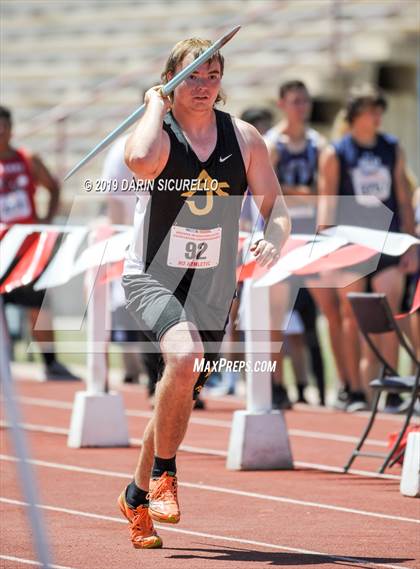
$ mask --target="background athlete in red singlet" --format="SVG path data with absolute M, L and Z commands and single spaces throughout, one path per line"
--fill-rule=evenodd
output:
M 60 188 L 59 183 L 52 175 L 39 157 L 24 150 L 15 148 L 10 144 L 12 136 L 12 119 L 11 112 L 6 108 L 0 105 L 0 222 L 8 225 L 38 223 L 50 223 L 57 211 L 59 202 Z M 5 303 L 11 303 L 28 308 L 31 327 L 35 339 L 48 347 L 41 350 L 45 365 L 45 375 L 47 379 L 78 379 L 64 366 L 56 360 L 53 345 L 54 341 L 52 319 L 50 309 L 43 304 L 44 291 L 35 291 L 32 283 L 26 286 L 18 288 L 2 296 Z M 45 217 L 41 218 L 36 211 L 35 194 L 38 186 L 44 187 L 49 193 L 48 209 Z M 35 325 L 40 315 L 42 319 L 42 330 L 37 330 Z

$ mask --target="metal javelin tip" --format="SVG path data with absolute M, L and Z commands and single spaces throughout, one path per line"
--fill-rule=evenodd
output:
M 220 47 L 221 47 L 231 40 L 234 35 L 240 30 L 241 26 L 239 25 L 235 27 L 218 41 L 220 41 Z

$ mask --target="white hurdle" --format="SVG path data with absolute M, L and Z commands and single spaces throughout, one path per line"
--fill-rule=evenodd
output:
M 272 410 L 271 375 L 269 371 L 249 371 L 246 378 L 247 382 L 247 410 L 234 411 L 226 465 L 229 470 L 260 470 L 293 469 L 293 462 L 286 423 L 282 411 Z M 246 359 L 252 369 L 257 359 L 270 361 L 271 357 L 269 291 L 269 287 L 254 287 L 253 279 L 249 279 L 244 282 L 242 297 L 245 304 L 245 343 Z
M 79 391 L 75 394 L 67 446 L 75 448 L 85 447 L 128 446 L 129 442 L 128 428 L 122 396 L 118 393 L 108 391 L 108 346 L 110 325 L 109 294 L 109 286 L 106 280 L 106 267 L 102 265 L 89 269 L 86 273 L 86 293 L 88 297 L 87 310 L 87 373 L 86 391 Z M 90 244 L 97 242 L 109 228 L 99 228 L 95 231 L 91 231 Z
M 401 494 L 410 497 L 420 497 L 420 432 L 410 432 L 408 435 L 403 464 L 402 474 L 400 486 L 400 490 Z

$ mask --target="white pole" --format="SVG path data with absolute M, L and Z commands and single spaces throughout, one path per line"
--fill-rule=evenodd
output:
M 233 470 L 246 470 L 293 469 L 293 462 L 287 430 L 282 411 L 272 411 L 271 376 L 270 371 L 259 371 L 254 367 L 257 360 L 262 363 L 271 361 L 270 289 L 266 287 L 255 287 L 252 278 L 244 281 L 243 298 L 245 305 L 244 323 L 245 327 L 246 362 L 251 369 L 247 372 L 247 409 L 234 412 L 230 437 L 227 460 L 227 468 Z
M 108 346 L 110 331 L 110 308 L 108 300 L 109 284 L 105 282 L 106 272 L 106 267 L 99 263 L 99 267 L 89 269 L 86 274 L 87 306 L 87 374 L 86 391 L 78 391 L 75 395 L 68 439 L 68 446 L 75 448 L 94 446 L 128 446 L 129 442 L 128 429 L 123 400 L 120 394 L 108 392 Z M 110 237 L 111 227 L 101 227 L 92 231 L 89 240 L 91 246 L 102 238 Z
M 17 466 L 21 482 L 22 490 L 28 509 L 29 520 L 32 528 L 33 540 L 40 566 L 46 569 L 51 566 L 51 562 L 42 513 L 37 505 L 38 501 L 35 479 L 32 470 L 24 435 L 20 426 L 21 422 L 20 412 L 12 381 L 9 358 L 9 338 L 7 329 L 2 297 L 0 297 L 0 375 L 3 392 L 5 409 L 12 439 L 18 461 Z
M 254 279 L 248 279 L 244 281 L 243 291 L 245 306 L 244 314 L 245 334 L 245 346 L 246 360 L 250 365 L 251 369 L 246 372 L 247 396 L 247 410 L 251 412 L 267 412 L 272 410 L 271 376 L 270 371 L 254 371 L 256 362 L 271 361 L 271 350 L 269 294 L 269 287 L 253 287 Z
M 105 393 L 107 390 L 108 372 L 107 355 L 107 349 L 109 338 L 110 323 L 109 322 L 108 283 L 100 282 L 106 277 L 106 267 L 101 266 L 92 268 L 87 271 L 85 281 L 87 291 L 89 295 L 87 306 L 87 392 L 92 394 Z M 95 231 L 93 231 L 89 238 L 89 245 L 95 244 Z

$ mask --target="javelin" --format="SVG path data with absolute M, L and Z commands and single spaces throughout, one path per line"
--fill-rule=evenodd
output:
M 184 69 L 177 74 L 166 84 L 162 87 L 161 91 L 163 96 L 169 95 L 183 80 L 200 66 L 207 61 L 238 32 L 241 26 L 237 26 L 215 42 L 196 59 Z M 71 177 L 77 171 L 112 142 L 137 120 L 141 117 L 144 112 L 146 106 L 144 103 L 138 108 L 126 119 L 99 143 L 81 160 L 66 174 L 64 181 Z

